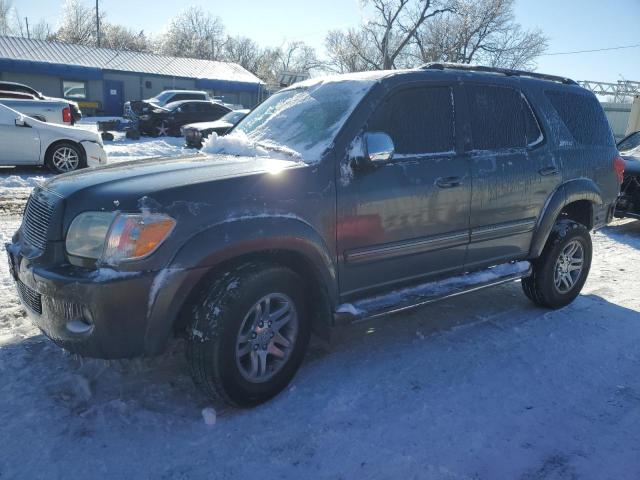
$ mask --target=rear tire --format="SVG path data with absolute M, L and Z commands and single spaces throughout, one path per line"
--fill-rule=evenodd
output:
M 86 160 L 84 154 L 84 152 L 80 146 L 71 142 L 61 142 L 49 149 L 46 155 L 45 162 L 48 168 L 54 172 L 59 174 L 71 172 L 86 167 Z
M 520 281 L 525 295 L 538 306 L 553 309 L 561 308 L 571 303 L 579 294 L 587 279 L 592 259 L 592 246 L 591 239 L 588 229 L 583 225 L 570 220 L 560 220 L 554 227 L 540 257 L 532 262 L 533 271 L 532 275 Z
M 195 303 L 192 312 L 192 320 L 187 332 L 187 357 L 193 381 L 211 398 L 241 407 L 250 407 L 266 401 L 276 395 L 287 386 L 301 364 L 309 342 L 310 332 L 308 309 L 303 281 L 295 272 L 282 266 L 263 264 L 246 264 L 217 278 L 203 293 Z

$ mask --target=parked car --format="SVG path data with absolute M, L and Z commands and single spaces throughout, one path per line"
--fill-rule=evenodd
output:
M 420 69 L 389 72 L 371 72 L 308 80 L 277 92 L 251 112 L 224 140 L 195 155 L 104 167 L 90 175 L 79 173 L 51 179 L 32 192 L 21 227 L 7 247 L 13 276 L 26 311 L 43 332 L 68 351 L 92 357 L 117 358 L 159 354 L 171 334 L 185 334 L 191 375 L 205 393 L 241 407 L 266 401 L 286 387 L 303 360 L 311 331 L 325 338 L 333 325 L 403 310 L 519 278 L 526 296 L 543 308 L 559 308 L 573 302 L 586 282 L 592 255 L 590 232 L 610 222 L 622 178 L 622 163 L 604 113 L 595 96 L 566 78 L 509 70 L 432 63 Z
M 631 218 L 640 219 L 640 131 L 629 134 L 618 143 L 618 148 L 625 163 L 624 183 L 622 184 L 620 197 L 617 204 L 616 212 L 616 217 L 623 218 Z
M 186 100 L 167 104 L 163 107 L 157 107 L 152 109 L 146 114 L 139 117 L 138 122 L 140 134 L 154 136 L 163 136 L 165 135 L 176 136 L 180 135 L 180 128 L 189 123 L 218 120 L 230 111 L 230 109 L 220 104 L 210 101 Z
M 0 91 L 0 101 L 3 99 L 17 99 L 30 100 L 34 100 L 37 98 L 36 97 L 30 94 L 24 92 L 4 91 Z
M 107 156 L 103 148 L 102 140 L 97 133 L 77 128 L 63 126 L 46 123 L 26 116 L 0 103 L 0 165 L 44 165 L 56 173 L 64 173 L 80 169 L 87 166 L 105 165 L 107 161 Z
M 31 95 L 33 98 L 45 101 L 62 101 L 68 103 L 70 110 L 72 119 L 70 124 L 74 124 L 82 118 L 82 113 L 77 102 L 71 100 L 45 96 L 40 92 L 26 85 L 13 82 L 0 81 L 0 91 L 8 92 L 25 93 Z M 8 98 L 7 96 L 2 98 Z
M 140 101 L 127 101 L 124 105 L 124 118 L 136 118 L 146 113 L 148 109 L 156 107 L 163 107 L 170 103 L 187 100 L 194 100 L 213 101 L 207 92 L 203 91 L 181 90 L 166 90 L 153 97 Z
M 59 100 L 43 100 L 35 99 L 29 100 L 25 99 L 5 98 L 1 98 L 0 103 L 25 115 L 43 122 L 62 125 L 73 125 L 74 122 L 72 113 L 68 102 Z
M 185 138 L 186 146 L 193 148 L 201 148 L 204 140 L 213 132 L 221 136 L 226 134 L 250 112 L 248 109 L 232 110 L 218 120 L 211 122 L 204 122 L 188 124 L 181 128 L 181 133 Z

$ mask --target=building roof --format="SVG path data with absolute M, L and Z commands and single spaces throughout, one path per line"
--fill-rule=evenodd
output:
M 87 70 L 106 70 L 168 76 L 204 80 L 231 82 L 239 82 L 247 84 L 259 84 L 263 83 L 260 79 L 239 65 L 234 63 L 175 57 L 160 55 L 78 45 L 60 42 L 29 39 L 17 37 L 0 36 L 0 60 L 4 63 L 27 62 L 41 64 L 62 65 L 74 67 L 76 71 Z

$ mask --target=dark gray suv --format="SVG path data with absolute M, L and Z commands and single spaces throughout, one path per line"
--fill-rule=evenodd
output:
M 186 334 L 188 359 L 194 380 L 209 395 L 240 406 L 251 406 L 274 396 L 288 384 L 301 363 L 312 331 L 325 338 L 336 323 L 381 315 L 520 278 L 526 296 L 542 307 L 559 308 L 575 299 L 588 276 L 592 251 L 589 231 L 603 226 L 611 219 L 624 168 L 607 122 L 596 98 L 569 79 L 525 72 L 431 63 L 415 70 L 364 73 L 310 80 L 278 92 L 252 111 L 230 134 L 208 143 L 205 152 L 186 157 L 132 162 L 58 176 L 35 189 L 27 205 L 22 225 L 7 248 L 18 292 L 33 321 L 56 343 L 77 354 L 108 359 L 158 354 L 172 335 Z

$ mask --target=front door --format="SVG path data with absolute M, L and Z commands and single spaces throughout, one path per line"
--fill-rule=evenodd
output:
M 526 97 L 517 89 L 507 86 L 468 83 L 465 87 L 472 141 L 470 156 L 472 173 L 471 241 L 467 258 L 467 269 L 473 269 L 527 256 L 538 217 L 546 200 L 560 182 L 559 170 L 553 163 L 553 157 L 549 152 L 539 123 Z
M 124 92 L 123 82 L 114 80 L 104 80 L 104 111 L 105 115 L 114 116 L 120 116 L 123 114 Z
M 395 144 L 395 155 L 388 163 L 372 170 L 357 170 L 350 176 L 339 178 L 337 194 L 337 243 L 339 255 L 339 273 L 341 292 L 344 297 L 358 296 L 408 281 L 428 278 L 462 269 L 469 239 L 470 183 L 469 159 L 462 154 L 462 145 L 456 134 L 456 104 L 461 93 L 458 87 L 444 84 L 422 84 L 392 92 L 375 111 L 364 127 L 364 131 L 388 133 Z

